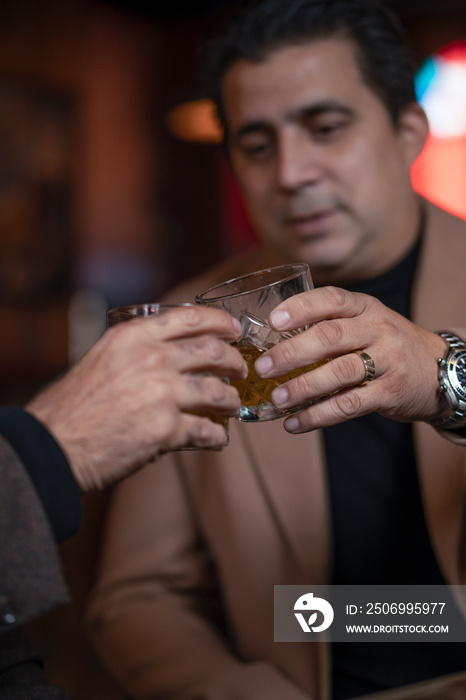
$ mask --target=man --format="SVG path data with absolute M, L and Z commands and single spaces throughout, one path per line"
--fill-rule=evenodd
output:
M 26 622 L 68 600 L 55 543 L 77 532 L 80 521 L 79 491 L 99 489 L 121 479 L 166 451 L 186 446 L 221 449 L 225 442 L 224 427 L 189 412 L 210 410 L 225 415 L 234 415 L 239 407 L 238 393 L 219 378 L 241 376 L 245 365 L 237 351 L 222 340 L 237 337 L 239 325 L 227 313 L 193 307 L 172 309 L 164 315 L 125 323 L 110 329 L 66 375 L 46 388 L 22 409 L 15 407 L 0 408 L 0 639 L 0 697 L 5 698 L 28 698 L 69 697 L 65 692 L 52 687 L 41 673 L 39 659 L 19 629 Z
M 466 225 L 418 196 L 411 187 L 410 170 L 428 135 L 426 117 L 414 98 L 412 69 L 396 23 L 379 3 L 366 0 L 261 0 L 246 7 L 209 50 L 229 159 L 263 246 L 223 265 L 173 292 L 170 299 L 190 296 L 233 276 L 284 262 L 309 262 L 317 289 L 283 303 L 269 319 L 276 328 L 312 327 L 264 355 L 256 364 L 259 374 L 274 376 L 329 356 L 334 360 L 282 386 L 272 394 L 277 406 L 293 406 L 311 398 L 334 395 L 283 422 L 243 425 L 232 422 L 229 447 L 221 454 L 176 455 L 119 486 L 111 512 L 100 577 L 89 610 L 89 626 L 100 655 L 133 698 L 193 699 L 340 700 L 466 671 L 465 644 L 286 644 L 273 642 L 273 585 L 308 584 L 429 584 L 464 583 L 465 411 L 452 409 L 456 393 L 440 390 L 438 360 L 447 354 L 447 342 L 434 331 L 445 331 L 452 346 L 466 338 L 464 310 Z M 446 686 L 435 697 L 448 697 Z

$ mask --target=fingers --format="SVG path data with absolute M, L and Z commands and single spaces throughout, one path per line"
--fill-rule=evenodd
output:
M 311 371 L 305 371 L 272 392 L 272 401 L 280 409 L 289 409 L 310 402 L 315 403 L 301 413 L 286 420 L 285 427 L 289 432 L 302 432 L 332 425 L 372 412 L 377 412 L 386 417 L 402 421 L 429 420 L 439 411 L 438 398 L 437 358 L 441 352 L 432 332 L 424 330 L 386 308 L 383 316 L 367 315 L 368 335 L 364 337 L 363 352 L 355 343 L 354 348 Z M 278 352 L 286 351 L 282 357 L 292 359 L 292 352 L 298 340 L 298 335 L 269 351 L 269 355 L 276 354 L 269 369 L 271 376 L 279 376 Z M 325 323 L 319 324 L 299 335 L 307 336 L 310 344 L 315 340 L 314 330 Z M 374 332 L 375 336 L 371 342 L 367 340 Z M 260 373 L 267 376 L 263 366 Z
M 105 335 L 103 342 L 106 348 L 110 347 L 117 362 L 125 358 L 133 358 L 133 371 L 137 373 L 143 370 L 147 372 L 169 372 L 174 369 L 181 373 L 192 372 L 212 372 L 219 376 L 226 376 L 237 379 L 247 376 L 247 367 L 239 352 L 225 341 L 237 338 L 240 331 L 240 323 L 224 311 L 194 306 L 173 308 L 160 315 L 134 320 L 111 327 Z
M 237 415 L 240 407 L 240 400 L 237 390 L 218 378 L 212 376 L 186 375 L 178 380 L 170 389 L 170 414 L 175 418 L 171 421 L 167 420 L 165 428 L 167 449 L 178 449 L 182 447 L 195 447 L 207 449 L 221 449 L 227 444 L 227 437 L 225 429 L 225 418 Z M 159 403 L 167 407 L 168 401 Z
M 186 375 L 181 378 L 173 388 L 176 403 L 180 411 L 192 413 L 198 412 L 213 414 L 217 416 L 236 416 L 240 407 L 240 400 L 237 390 L 220 379 L 216 377 L 204 375 Z
M 390 328 L 381 328 L 390 325 L 382 311 L 382 305 L 375 299 L 363 294 L 350 293 L 339 288 L 327 287 L 296 295 L 279 305 L 269 317 L 270 324 L 275 326 L 279 325 L 281 330 L 306 329 L 291 338 L 278 344 L 266 353 L 255 364 L 256 372 L 261 376 L 278 377 L 293 369 L 314 363 L 325 358 L 332 358 L 366 348 L 373 343 L 377 335 L 390 332 Z M 285 325 L 283 312 L 289 314 Z
M 382 337 L 387 351 L 392 347 L 400 325 L 401 316 L 385 308 L 377 299 L 363 294 L 352 293 L 336 288 L 323 288 L 298 295 L 282 303 L 277 309 L 282 310 L 286 303 L 292 315 L 287 324 L 288 329 L 307 327 L 303 331 L 273 347 L 256 362 L 255 369 L 260 376 L 269 377 L 278 377 L 294 369 L 315 363 L 325 358 L 334 358 L 361 350 L 373 353 L 371 349 Z M 276 324 L 273 312 L 269 320 Z
M 284 301 L 273 310 L 269 316 L 269 324 L 275 329 L 281 331 L 302 328 L 308 324 L 335 318 L 350 318 L 360 315 L 365 310 L 369 297 L 363 294 L 351 293 L 343 289 L 329 286 L 316 289 L 295 295 Z
M 163 451 L 181 447 L 193 440 L 193 435 L 197 435 L 195 445 L 200 446 L 213 440 L 217 449 L 225 445 L 225 431 L 224 426 L 225 418 L 237 415 L 240 407 L 240 399 L 236 389 L 220 379 L 210 375 L 184 375 L 174 372 L 158 378 L 140 388 L 134 389 L 139 402 L 131 417 L 141 432 L 146 431 L 146 441 L 148 445 L 155 444 Z
M 142 355 L 144 348 L 145 362 L 147 370 L 154 368 L 169 370 L 175 368 L 180 372 L 213 372 L 220 376 L 228 376 L 236 379 L 243 378 L 247 373 L 247 367 L 239 352 L 225 341 L 237 338 L 241 330 L 239 322 L 224 311 L 197 306 L 175 307 L 161 314 L 116 325 L 109 329 L 106 334 L 106 344 L 112 346 L 116 355 L 120 357 Z
M 204 307 L 199 305 L 172 307 L 160 314 L 155 314 L 149 317 L 131 321 L 132 329 L 138 323 L 138 332 L 145 332 L 149 339 L 157 341 L 171 340 L 205 334 L 211 334 L 226 339 L 232 340 L 238 337 L 241 332 L 240 323 L 226 312 L 218 309 Z M 113 328 L 127 327 L 129 323 L 125 323 Z
M 239 351 L 221 339 L 211 336 L 195 336 L 197 337 L 175 341 L 164 345 L 164 352 L 169 355 L 169 360 L 181 373 L 192 372 L 211 372 L 219 376 L 227 376 L 233 379 L 239 379 L 247 377 L 247 366 Z
M 220 450 L 226 446 L 228 439 L 224 425 L 213 422 L 205 417 L 201 417 L 190 414 L 183 414 L 180 420 L 179 431 L 169 448 L 170 449 L 186 447 L 195 447 L 203 449 L 207 449 Z
M 277 388 L 271 394 L 272 403 L 281 409 L 288 409 L 302 404 L 306 401 L 328 396 L 338 391 L 343 387 L 359 386 L 364 381 L 366 374 L 364 363 L 356 353 L 351 353 L 335 359 L 315 369 L 300 375 Z
M 291 416 L 285 420 L 284 426 L 287 431 L 294 434 L 301 433 L 338 424 L 347 420 L 370 413 L 376 410 L 378 403 L 377 392 L 374 392 L 370 384 L 342 391 L 306 409 L 298 414 Z
M 333 358 L 345 355 L 368 346 L 372 339 L 372 331 L 362 327 L 362 322 L 358 319 L 349 320 L 345 319 L 320 322 L 290 338 L 279 343 L 262 355 L 255 363 L 255 369 L 260 376 L 267 377 L 277 377 L 287 373 L 292 370 L 305 367 L 327 358 Z
M 380 391 L 362 383 L 367 379 L 366 368 L 360 356 L 353 352 L 333 360 L 317 368 L 299 376 L 274 390 L 271 396 L 273 404 L 282 409 L 289 409 L 310 401 L 315 401 L 314 405 L 294 416 L 289 417 L 284 424 L 285 429 L 292 433 L 300 433 L 336 424 L 377 410 L 380 405 Z

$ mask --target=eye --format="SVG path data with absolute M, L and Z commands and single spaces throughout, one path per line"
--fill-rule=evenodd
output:
M 317 141 L 326 142 L 332 142 L 342 137 L 349 124 L 349 120 L 341 115 L 321 115 L 310 120 L 307 125 L 308 130 Z
M 332 133 L 336 131 L 340 126 L 340 124 L 336 123 L 327 123 L 329 124 L 324 124 L 320 125 L 317 129 L 318 132 L 323 133 Z
M 267 159 L 273 153 L 273 140 L 265 134 L 261 133 L 252 133 L 244 136 L 240 141 L 237 148 L 240 154 L 244 157 L 250 160 L 260 162 Z

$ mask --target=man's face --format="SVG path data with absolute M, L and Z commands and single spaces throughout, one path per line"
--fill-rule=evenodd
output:
M 275 50 L 259 63 L 241 60 L 231 66 L 223 80 L 223 97 L 228 129 L 228 148 L 233 169 L 253 221 L 265 245 L 285 260 L 309 262 L 316 283 L 335 283 L 368 278 L 386 269 L 410 248 L 416 233 L 418 206 L 410 184 L 409 171 L 414 149 L 412 124 L 419 116 L 407 117 L 408 128 L 395 128 L 383 103 L 364 81 L 356 62 L 353 44 L 347 39 L 327 39 Z

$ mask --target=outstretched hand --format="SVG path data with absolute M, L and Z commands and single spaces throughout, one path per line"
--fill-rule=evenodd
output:
M 296 329 L 312 324 L 309 328 L 272 348 L 256 362 L 256 372 L 264 377 L 276 377 L 298 367 L 304 367 L 325 358 L 332 358 L 330 362 L 299 376 L 274 390 L 271 401 L 279 408 L 289 408 L 319 397 L 328 397 L 286 420 L 284 425 L 289 432 L 300 433 L 335 424 L 373 412 L 401 421 L 435 421 L 444 409 L 443 396 L 439 389 L 437 359 L 445 354 L 445 343 L 439 336 L 416 325 L 370 296 L 333 287 L 324 287 L 294 296 L 283 302 L 270 314 L 269 322 L 272 327 L 281 331 Z M 367 372 L 364 363 L 356 351 L 366 352 L 375 362 L 375 375 L 374 380 L 363 384 Z
M 171 309 L 165 313 L 116 325 L 109 329 L 66 375 L 49 386 L 24 408 L 45 424 L 65 451 L 78 484 L 85 491 L 102 487 L 119 480 L 166 451 L 187 446 L 220 449 L 226 444 L 224 426 L 192 412 L 210 412 L 223 416 L 233 416 L 239 411 L 240 403 L 237 390 L 222 381 L 222 377 L 241 378 L 246 375 L 246 366 L 239 352 L 224 341 L 234 339 L 240 332 L 239 323 L 225 312 L 196 306 L 188 306 Z

